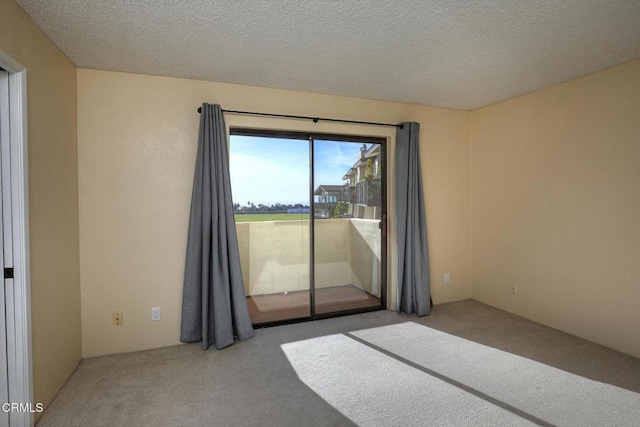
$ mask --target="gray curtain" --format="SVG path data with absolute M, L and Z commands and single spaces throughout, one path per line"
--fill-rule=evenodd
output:
M 201 110 L 199 137 L 188 235 L 182 307 L 181 342 L 202 342 L 202 348 L 206 349 L 212 344 L 219 349 L 233 344 L 236 336 L 240 341 L 251 338 L 254 333 L 249 315 L 244 288 L 232 204 L 225 121 L 220 106 L 204 103 Z
M 419 143 L 419 122 L 403 123 L 403 129 L 398 127 L 396 138 L 396 175 L 398 254 L 398 310 L 409 314 L 416 313 L 420 316 L 428 315 L 430 311 L 430 280 L 426 222 L 421 171 Z

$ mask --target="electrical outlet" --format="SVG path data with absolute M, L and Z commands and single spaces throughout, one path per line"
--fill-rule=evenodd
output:
M 123 323 L 123 313 L 119 311 L 115 311 L 114 313 L 113 311 L 113 326 L 121 326 Z
M 517 289 L 517 285 L 516 283 L 512 283 L 511 286 L 511 292 L 512 294 L 516 294 L 518 293 Z
M 156 308 L 152 308 L 152 321 L 160 321 L 161 318 L 160 307 L 154 307 Z
M 444 274 L 444 284 L 449 284 L 450 282 L 450 272 L 449 274 L 448 272 Z

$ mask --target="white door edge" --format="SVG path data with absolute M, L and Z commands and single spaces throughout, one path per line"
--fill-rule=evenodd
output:
M 9 73 L 10 110 L 9 109 L 11 157 L 11 200 L 12 204 L 14 289 L 13 301 L 7 301 L 7 305 L 13 303 L 15 343 L 14 354 L 15 366 L 10 369 L 14 377 L 10 382 L 9 399 L 13 402 L 31 404 L 34 408 L 33 393 L 30 289 L 29 265 L 28 188 L 27 123 L 27 70 L 5 52 L 0 49 L 0 66 Z M 34 425 L 34 417 L 31 411 L 11 413 L 11 427 Z

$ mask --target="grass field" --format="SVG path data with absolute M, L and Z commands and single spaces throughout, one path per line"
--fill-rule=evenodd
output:
M 273 221 L 281 221 L 304 220 L 308 220 L 311 216 L 308 214 L 300 213 L 294 214 L 281 213 L 277 214 L 235 214 L 235 222 L 250 222 Z

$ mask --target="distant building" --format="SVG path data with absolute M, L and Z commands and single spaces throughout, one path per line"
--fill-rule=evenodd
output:
M 359 218 L 378 219 L 381 214 L 381 145 L 373 144 L 368 148 L 364 143 L 360 150 L 360 157 L 341 179 L 346 183 L 342 185 L 319 185 L 314 192 L 314 200 L 315 218 L 333 218 L 337 203 L 342 202 L 347 203 L 347 211 L 342 216 Z
M 310 213 L 310 208 L 308 207 L 304 207 L 300 208 L 287 208 L 287 213 L 291 214 L 300 213 Z
M 346 183 L 340 195 L 340 201 L 348 202 L 348 209 L 347 213 L 351 216 L 357 218 L 379 218 L 381 213 L 380 206 L 381 208 L 381 146 L 378 144 L 372 144 L 368 149 L 364 143 L 360 151 L 360 157 L 342 178 Z
M 345 187 L 345 185 L 319 185 L 314 192 L 314 210 L 315 217 L 322 218 L 329 218 L 333 217 L 335 209 L 342 191 Z

